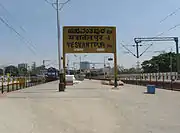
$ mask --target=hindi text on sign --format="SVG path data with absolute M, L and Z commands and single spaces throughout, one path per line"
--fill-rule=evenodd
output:
M 65 52 L 68 53 L 81 53 L 85 52 L 92 53 L 114 53 L 115 49 L 115 46 L 112 45 L 116 44 L 115 38 L 116 32 L 116 28 L 114 27 L 105 27 L 87 26 L 70 26 L 68 27 L 64 27 L 63 30 L 63 39 L 64 44 L 63 44 Z

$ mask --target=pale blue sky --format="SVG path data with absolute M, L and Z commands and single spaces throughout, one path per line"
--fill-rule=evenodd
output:
M 171 27 L 175 25 L 180 23 L 180 11 L 174 15 L 170 17 L 160 25 L 160 20 L 176 9 L 180 7 L 180 0 L 71 0 L 63 9 L 60 13 L 60 21 L 61 27 L 67 25 L 111 25 L 117 27 L 117 44 L 118 60 L 118 64 L 128 67 L 134 66 L 136 62 L 136 58 L 129 54 L 125 54 L 124 51 L 125 51 L 120 44 L 123 40 L 126 44 L 133 43 L 132 41 L 134 37 L 149 36 L 154 36 L 161 32 L 166 31 Z M 26 62 L 30 63 L 35 60 L 38 64 L 42 63 L 43 59 L 57 60 L 57 42 L 56 19 L 56 13 L 54 9 L 48 4 L 43 0 L 1 0 L 0 3 L 4 5 L 11 14 L 9 14 L 0 7 L 0 16 L 8 20 L 9 25 L 10 24 L 19 32 L 26 38 L 30 40 L 36 49 L 34 54 L 28 49 L 27 44 L 23 43 L 17 36 L 2 23 L 0 21 L 0 42 L 1 46 L 0 51 L 0 64 L 12 63 L 16 64 L 22 62 Z M 173 43 L 154 43 L 153 47 L 148 51 L 159 50 L 169 50 Z M 100 54 L 90 54 L 83 60 L 89 60 L 92 62 L 103 62 L 104 55 Z M 175 29 L 171 31 L 164 34 L 164 36 L 180 36 L 180 27 Z M 140 59 L 141 63 L 145 59 L 151 58 L 151 57 L 156 54 L 148 52 L 142 57 Z M 78 61 L 73 55 L 69 56 L 72 63 L 74 60 Z M 25 29 L 25 32 L 19 28 L 19 25 Z M 135 51 L 134 47 L 129 47 L 130 49 Z M 141 51 L 146 48 L 145 47 L 141 48 Z M 48 0 L 53 2 L 55 0 Z

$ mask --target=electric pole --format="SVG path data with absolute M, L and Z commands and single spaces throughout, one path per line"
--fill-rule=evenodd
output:
M 139 45 L 137 41 L 136 43 L 136 57 L 139 58 L 139 46 L 143 46 L 141 45 Z
M 81 66 L 82 63 L 82 57 L 85 57 L 88 55 L 83 55 L 81 58 L 81 54 L 79 57 L 79 67 L 80 75 L 82 71 L 81 68 L 82 64 Z M 75 55 L 73 56 L 77 57 L 79 56 Z
M 79 62 L 80 66 L 80 75 L 82 73 L 81 68 L 81 63 L 82 65 L 81 61 L 82 63 L 81 59 L 81 55 L 79 58 L 80 64 Z
M 140 63 L 137 59 L 137 65 L 136 70 L 137 68 L 137 73 L 141 72 L 140 71 Z
M 57 29 L 58 43 L 58 58 L 59 64 L 59 68 L 60 74 L 62 72 L 61 69 L 61 54 L 60 41 L 60 27 L 59 14 L 59 0 L 56 0 L 56 5 L 57 19 Z
M 178 75 L 177 79 L 179 79 L 180 78 L 179 74 L 180 76 L 180 61 L 179 50 L 178 37 L 148 37 L 146 38 L 134 38 L 134 40 L 136 44 L 139 43 L 151 41 L 151 42 L 154 41 L 159 41 L 157 42 L 162 41 L 171 41 L 175 42 L 176 46 L 176 61 L 177 59 L 176 63 L 177 61 L 177 65 L 176 68 L 177 66 L 177 71 Z M 140 57 L 142 55 L 141 53 Z M 131 50 L 130 52 L 132 53 Z
M 56 0 L 56 5 L 57 19 L 57 28 L 58 42 L 58 55 L 59 69 L 59 91 L 64 91 L 65 87 L 64 79 L 63 75 L 64 75 L 61 68 L 61 54 L 60 39 L 60 28 L 59 13 L 59 0 Z M 63 58 L 65 58 L 64 56 Z
M 65 71 L 64 74 L 61 67 L 61 47 L 60 32 L 60 25 L 59 12 L 63 7 L 63 6 L 69 2 L 70 0 L 65 1 L 67 2 L 61 3 L 60 4 L 59 0 L 55 0 L 57 1 L 54 3 L 52 3 L 47 0 L 44 0 L 48 3 L 51 4 L 56 11 L 57 19 L 57 29 L 58 45 L 58 54 L 59 70 L 59 91 L 64 91 L 65 87 L 65 79 L 64 75 Z M 63 58 L 65 58 L 64 56 Z
M 153 45 L 151 44 L 148 46 L 147 47 L 141 54 L 139 51 L 139 47 L 144 46 L 140 44 L 139 45 L 140 41 L 135 41 L 135 45 L 123 45 L 122 43 L 122 45 L 128 52 L 129 53 L 130 53 L 135 57 L 138 59 L 146 52 L 147 52 L 147 50 Z M 136 53 L 134 53 L 125 46 L 132 46 L 136 48 Z
M 67 58 L 67 74 L 70 75 L 70 70 L 69 63 L 70 61 L 68 55 Z
M 172 62 L 173 64 L 172 59 L 172 49 L 171 47 L 170 56 L 170 72 L 171 82 L 172 80 L 172 68 L 173 70 Z
M 110 57 L 107 56 L 104 56 L 104 80 L 106 76 L 106 71 L 105 73 L 106 67 L 106 59 Z
M 45 68 L 46 64 L 44 64 L 48 61 L 51 61 L 49 60 L 43 60 L 43 65 Z

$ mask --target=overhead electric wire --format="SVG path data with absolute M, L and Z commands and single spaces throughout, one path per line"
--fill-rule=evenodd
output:
M 2 3 L 0 3 L 0 7 L 10 16 L 13 18 L 15 18 L 13 16 L 6 8 Z M 26 30 L 21 26 L 18 27 L 24 32 L 26 32 Z
M 124 45 L 121 43 L 122 47 L 123 47 L 130 53 L 134 56 L 136 57 L 136 55 Z
M 180 24 L 178 24 L 170 28 L 166 31 L 160 33 L 155 36 L 157 37 L 162 36 L 164 34 L 174 29 L 175 29 L 180 26 Z M 153 42 L 152 45 L 154 44 Z
M 48 0 L 47 0 L 43 0 L 46 2 L 51 5 L 52 5 L 52 6 L 55 10 L 57 8 L 53 5 L 56 4 L 56 3 L 49 2 Z
M 57 65 L 59 64 L 55 63 L 55 61 L 52 61 L 52 62 L 46 65 L 46 67 L 52 65 Z
M 62 9 L 64 6 L 65 5 L 69 2 L 71 1 L 69 0 L 68 0 L 64 2 L 59 2 L 59 9 L 58 10 L 62 10 Z M 54 2 L 54 3 L 47 0 L 43 0 L 46 2 L 51 5 L 52 5 L 53 8 L 57 10 L 56 7 L 55 5 L 58 4 Z
M 10 16 L 14 18 L 12 14 L 10 13 L 2 3 L 0 3 L 0 7 L 6 12 L 10 15 L 8 16 Z M 34 47 L 32 48 L 36 49 L 34 45 L 32 44 L 30 40 L 27 39 L 21 35 L 21 36 L 24 40 L 24 41 L 30 45 L 32 46 L 30 47 Z M 16 29 L 14 28 L 12 26 L 11 27 L 8 20 L 4 18 L 3 17 L 4 23 L 5 21 L 7 25 L 8 24 L 11 28 Z M 24 32 L 26 32 L 26 30 L 21 26 L 17 26 Z M 20 34 L 19 31 L 18 33 Z M 1 18 L 2 18 L 2 17 L 1 16 Z M 15 29 L 15 31 L 16 31 L 16 30 Z
M 35 54 L 36 54 L 34 50 L 32 48 L 31 50 L 31 46 L 30 48 L 28 44 L 24 39 L 26 39 L 18 32 L 10 25 L 1 17 L 0 16 L 0 20 L 4 25 L 5 23 L 5 26 L 9 28 L 11 30 L 17 35 L 18 35 L 19 38 L 20 36 L 21 41 L 26 42 L 24 43 L 28 46 L 29 50 Z
M 171 13 L 166 16 L 166 17 L 161 20 L 160 19 L 160 23 L 164 22 L 166 20 L 170 17 L 174 15 L 179 11 L 180 11 L 180 7 L 178 8 Z M 180 26 L 180 24 L 178 24 L 170 28 L 166 31 L 165 32 L 161 32 L 161 33 L 156 35 L 156 37 L 160 36 L 166 33 L 167 32 L 168 32 Z
M 66 1 L 58 4 L 66 5 L 64 4 L 66 4 L 71 1 L 69 0 Z
M 170 17 L 176 14 L 180 9 L 180 7 L 178 8 L 174 11 L 166 16 L 166 17 L 161 20 L 160 19 L 160 24 L 166 20 Z M 175 29 L 180 26 L 180 24 L 177 24 L 175 25 L 167 30 L 167 31 L 162 32 L 156 35 L 156 37 L 162 36 L 164 34 L 170 31 Z M 132 54 L 133 54 L 134 57 L 136 55 L 128 49 L 125 45 L 122 45 L 126 50 Z M 140 56 L 146 52 L 147 52 L 147 51 L 153 44 L 153 42 L 150 46 L 145 49 L 145 50 Z M 127 46 L 129 46 L 128 44 Z M 131 44 L 131 46 L 132 46 L 132 45 Z
M 147 50 L 154 44 L 150 44 L 140 55 L 141 57 L 146 51 L 147 53 Z
M 168 31 L 170 31 L 174 29 L 175 29 L 180 26 L 180 24 L 178 24 L 168 29 Z
M 166 20 L 170 17 L 174 15 L 179 11 L 180 11 L 180 7 L 178 8 L 174 11 L 168 15 L 163 19 L 159 22 L 161 23 L 164 22 Z M 160 36 L 166 33 L 167 32 L 168 32 L 175 29 L 180 26 L 180 24 L 177 24 L 171 27 L 166 31 L 163 32 L 158 35 L 159 36 Z
M 176 10 L 169 14 L 164 18 L 160 21 L 160 23 L 164 22 L 166 20 L 170 17 L 176 14 L 180 9 L 180 7 L 176 9 Z
M 177 24 L 171 27 L 167 30 L 163 32 L 162 32 L 155 37 L 157 37 L 162 35 L 170 31 L 175 29 L 180 26 L 180 24 Z

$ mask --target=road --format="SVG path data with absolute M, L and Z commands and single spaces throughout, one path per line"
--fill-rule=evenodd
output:
M 155 95 L 144 94 L 145 90 L 145 87 L 126 85 L 116 90 L 112 90 L 111 87 L 101 85 L 99 81 L 92 81 L 86 80 L 78 84 L 67 88 L 65 92 L 57 92 L 58 82 L 53 82 L 10 93 L 0 97 L 0 133 L 179 133 L 180 129 L 180 104 L 179 100 L 180 96 L 180 92 L 175 92 L 164 90 L 157 90 Z

